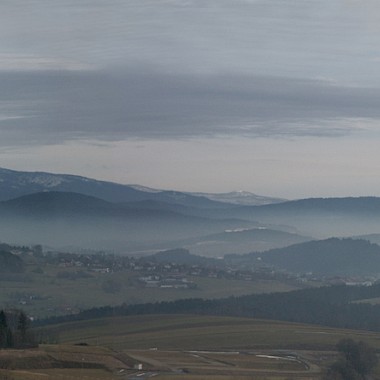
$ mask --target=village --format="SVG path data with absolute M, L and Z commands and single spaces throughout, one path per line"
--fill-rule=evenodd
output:
M 134 285 L 146 287 L 195 289 L 198 285 L 190 279 L 197 277 L 205 277 L 213 279 L 224 279 L 248 281 L 266 280 L 271 281 L 276 280 L 298 285 L 302 284 L 306 286 L 325 285 L 345 285 L 352 286 L 359 285 L 370 286 L 377 282 L 379 278 L 356 276 L 323 276 L 312 273 L 291 273 L 284 270 L 275 270 L 269 267 L 261 266 L 256 267 L 236 265 L 223 259 L 206 261 L 201 256 L 198 263 L 185 263 L 174 260 L 158 258 L 160 255 L 142 256 L 130 256 L 101 252 L 71 253 L 55 251 L 42 252 L 42 247 L 38 245 L 33 247 L 14 248 L 12 253 L 32 256 L 39 260 L 41 264 L 58 266 L 61 270 L 57 273 L 57 277 L 72 279 L 88 276 L 92 274 L 108 274 L 125 271 L 130 271 L 134 273 L 137 280 Z M 190 255 L 194 258 L 198 256 Z M 65 269 L 70 270 L 65 273 Z
M 147 256 L 129 256 L 103 252 L 81 251 L 77 253 L 44 250 L 39 245 L 30 247 L 4 246 L 25 263 L 25 270 L 21 273 L 4 273 L 1 280 L 4 289 L 3 302 L 9 307 L 20 307 L 27 310 L 30 316 L 72 314 L 77 313 L 92 304 L 99 306 L 124 302 L 128 304 L 150 302 L 154 300 L 171 300 L 180 298 L 217 297 L 227 297 L 235 293 L 241 294 L 284 291 L 331 285 L 363 285 L 368 286 L 376 283 L 377 278 L 344 276 L 325 277 L 311 273 L 292 273 L 263 266 L 235 265 L 227 260 L 199 257 L 188 253 L 184 256 L 177 252 L 167 251 Z M 90 300 L 82 290 L 91 286 L 93 296 Z M 186 257 L 190 262 L 181 262 Z

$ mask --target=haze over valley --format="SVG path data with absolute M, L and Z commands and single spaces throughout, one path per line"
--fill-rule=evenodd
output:
M 372 0 L 91 0 L 2 0 L 0 10 L 0 380 L 252 380 L 380 380 L 380 149 L 379 3 Z
M 283 201 L 250 194 L 250 205 L 246 205 L 248 196 L 243 194 L 241 204 L 236 194 L 230 203 L 217 201 L 219 194 L 201 195 L 166 190 L 162 191 L 95 180 L 83 177 L 37 172 L 20 172 L 1 169 L 0 174 L 0 221 L 3 241 L 18 244 L 39 244 L 57 249 L 62 247 L 99 249 L 129 254 L 152 250 L 175 248 L 183 246 L 201 255 L 218 257 L 230 253 L 246 253 L 282 247 L 309 240 L 333 237 L 346 237 L 377 233 L 380 225 L 380 198 L 372 197 L 348 198 L 313 198 L 296 201 Z M 257 197 L 259 205 L 252 205 Z

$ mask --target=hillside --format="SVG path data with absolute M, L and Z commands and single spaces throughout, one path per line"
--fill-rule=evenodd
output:
M 260 206 L 251 206 L 232 208 L 225 210 L 210 210 L 209 216 L 224 218 L 227 212 L 232 217 L 249 220 L 259 221 L 262 223 L 292 226 L 302 235 L 324 238 L 335 236 L 354 236 L 377 233 L 380 228 L 380 198 L 376 197 L 349 197 L 345 198 L 312 198 Z
M 372 234 L 364 235 L 354 236 L 351 238 L 357 239 L 361 239 L 366 240 L 372 243 L 380 245 L 380 234 L 376 233 L 378 234 Z
M 326 212 L 338 214 L 344 214 L 348 213 L 350 214 L 373 215 L 378 215 L 380 212 L 380 197 L 344 197 L 342 198 L 313 198 L 288 201 L 281 203 L 257 207 L 254 209 L 267 213 L 273 212 L 278 213 L 282 212 L 289 213 L 314 212 Z
M 79 176 L 63 174 L 57 174 L 42 172 L 23 172 L 0 168 L 0 201 L 7 200 L 29 194 L 47 191 L 70 192 L 74 192 L 96 197 L 107 201 L 116 202 L 135 202 L 147 200 L 151 200 L 194 207 L 209 208 L 227 207 L 224 203 L 217 202 L 202 196 L 197 196 L 187 193 L 175 191 L 157 190 L 134 185 L 126 185 L 110 182 L 97 180 Z
M 215 220 L 203 217 L 187 215 L 165 208 L 155 208 L 139 207 L 139 203 L 133 205 L 108 202 L 95 197 L 74 193 L 52 191 L 32 194 L 7 201 L 0 202 L 0 227 L 2 231 L 2 239 L 20 244 L 31 244 L 38 243 L 55 247 L 71 245 L 84 248 L 128 250 L 153 248 L 163 244 L 168 244 L 172 241 L 219 232 L 229 229 L 252 227 L 253 223 L 235 219 Z
M 116 349 L 146 349 L 153 347 L 169 350 L 181 349 L 186 350 L 218 350 L 281 349 L 303 349 L 301 348 L 331 350 L 340 339 L 350 336 L 354 339 L 362 339 L 380 349 L 378 333 L 351 330 L 335 329 L 312 325 L 248 318 L 194 315 L 186 314 L 155 314 L 140 316 L 124 316 L 108 317 L 94 320 L 88 319 L 80 321 L 44 326 L 43 331 L 66 345 L 81 342 L 86 342 L 90 345 L 98 343 Z
M 296 322 L 309 323 L 333 327 L 358 329 L 374 331 L 380 331 L 380 306 L 358 302 L 360 301 L 380 297 L 380 284 L 370 286 L 335 286 L 297 290 L 284 293 L 259 294 L 210 300 L 199 299 L 183 299 L 167 302 L 141 304 L 96 308 L 85 310 L 77 314 L 51 318 L 39 322 L 44 325 L 103 318 L 113 316 L 125 316 L 159 314 L 189 314 L 227 316 L 245 317 Z
M 280 203 L 287 200 L 280 198 L 276 198 L 258 195 L 250 192 L 242 191 L 233 191 L 235 192 L 223 193 L 188 193 L 192 195 L 205 197 L 214 201 L 221 202 L 238 205 L 252 206 L 267 205 L 265 204 Z
M 195 239 L 179 242 L 193 253 L 202 256 L 220 257 L 228 254 L 235 253 L 240 254 L 255 251 L 262 251 L 275 248 L 285 247 L 293 244 L 312 240 L 312 238 L 298 234 L 274 229 L 261 226 L 255 228 L 239 229 L 232 229 L 224 231 L 220 233 L 205 236 Z
M 276 268 L 278 270 L 285 270 L 295 273 L 311 273 L 319 275 L 328 276 L 340 275 L 349 276 L 377 275 L 380 271 L 380 246 L 371 243 L 366 240 L 345 238 L 347 239 L 330 238 L 325 240 L 304 242 L 299 244 L 292 245 L 288 247 L 240 256 L 228 256 L 229 261 L 234 262 L 249 263 L 258 266 L 267 266 Z
M 146 258 L 156 262 L 167 263 L 171 263 L 193 265 L 198 265 L 204 267 L 216 267 L 224 265 L 220 260 L 209 258 L 204 257 L 192 254 L 188 250 L 184 249 L 174 249 L 172 250 L 162 251 L 150 256 L 147 256 Z
M 135 185 L 123 185 L 76 176 L 36 172 L 19 172 L 0 168 L 0 225 L 5 240 L 22 244 L 40 243 L 56 247 L 67 246 L 122 250 L 126 252 L 135 252 L 183 247 L 198 255 L 217 257 L 232 253 L 245 253 L 279 248 L 313 239 L 324 239 L 333 236 L 343 237 L 369 235 L 374 239 L 380 228 L 380 198 L 373 197 L 345 198 L 315 198 L 281 202 L 255 206 L 247 206 L 225 203 L 227 199 L 244 198 L 250 199 L 252 194 L 241 192 L 225 195 L 219 194 L 223 202 L 216 201 L 212 194 L 199 194 L 157 190 Z
M 46 191 L 62 191 L 82 193 L 87 195 L 91 195 L 105 200 L 117 202 L 133 202 L 147 200 L 152 200 L 196 207 L 228 207 L 223 203 L 239 205 L 257 205 L 275 203 L 283 201 L 283 199 L 267 197 L 247 192 L 211 193 L 182 192 L 170 190 L 162 190 L 154 189 L 139 185 L 127 185 L 105 181 L 101 181 L 85 177 L 65 174 L 58 174 L 42 172 L 28 172 L 18 171 L 0 168 L 0 200 L 7 200 L 16 197 L 32 193 Z
M 358 236 L 368 234 L 377 234 L 380 228 L 380 197 L 314 198 L 279 202 L 281 199 L 262 199 L 254 194 L 241 192 L 224 194 L 196 193 L 158 190 L 136 185 L 125 185 L 77 176 L 39 172 L 21 172 L 4 169 L 0 169 L 0 201 L 8 200 L 33 193 L 44 192 L 63 192 L 78 193 L 100 199 L 107 202 L 123 204 L 123 208 L 172 212 L 194 217 L 213 219 L 231 219 L 248 220 L 255 223 L 255 227 L 266 227 L 270 229 L 287 231 L 303 236 L 310 236 L 321 239 L 333 236 Z M 250 250 L 263 250 L 277 247 L 263 244 L 261 247 L 257 245 Z M 222 253 L 230 253 L 230 246 Z M 237 251 L 247 252 L 246 247 Z M 252 201 L 261 206 L 252 206 Z M 202 235 L 208 235 L 206 230 Z M 186 236 L 193 236 L 192 232 Z M 214 252 L 218 249 L 213 247 Z
M 18 273 L 23 271 L 24 269 L 24 264 L 21 258 L 7 251 L 1 250 L 0 251 L 0 272 L 3 273 Z
M 375 333 L 343 329 L 333 329 L 319 326 L 253 319 L 209 316 L 179 315 L 158 314 L 146 316 L 113 317 L 49 326 L 34 332 L 43 339 L 59 341 L 59 344 L 43 344 L 36 350 L 3 350 L 0 354 L 1 364 L 0 375 L 7 379 L 28 380 L 59 379 L 63 380 L 82 379 L 108 380 L 115 379 L 141 379 L 156 378 L 162 380 L 226 380 L 277 379 L 321 380 L 323 372 L 337 357 L 336 345 L 343 337 L 363 342 L 379 350 L 379 335 Z M 378 378 L 380 368 L 375 368 L 374 377 Z

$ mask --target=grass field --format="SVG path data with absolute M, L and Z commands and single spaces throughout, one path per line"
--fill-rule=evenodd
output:
M 83 321 L 45 327 L 45 331 L 59 338 L 60 346 L 51 345 L 41 346 L 41 350 L 49 353 L 50 357 L 70 363 L 84 359 L 83 363 L 90 367 L 93 362 L 102 363 L 104 368 L 45 369 L 36 371 L 44 376 L 56 373 L 68 380 L 74 371 L 79 376 L 83 376 L 91 370 L 93 378 L 104 379 L 112 378 L 139 379 L 147 378 L 181 380 L 246 380 L 250 379 L 267 380 L 320 380 L 322 372 L 337 356 L 335 345 L 342 338 L 351 338 L 357 341 L 365 341 L 380 351 L 380 334 L 362 331 L 327 328 L 319 326 L 242 318 L 197 316 L 185 315 L 151 315 L 143 316 L 118 317 Z M 142 372 L 132 369 L 138 362 L 143 365 Z M 380 368 L 378 368 L 375 378 L 380 378 Z
M 61 276 L 62 272 L 66 274 L 76 274 L 79 268 L 64 268 L 54 265 L 45 264 L 41 269 L 43 273 L 35 273 L 36 265 L 28 265 L 26 273 L 15 277 L 12 281 L 0 279 L 0 302 L 3 307 L 10 308 L 18 307 L 23 309 L 28 315 L 39 318 L 54 315 L 62 315 L 81 310 L 101 306 L 152 302 L 161 301 L 168 301 L 183 298 L 220 298 L 233 295 L 237 296 L 246 294 L 288 291 L 296 289 L 296 286 L 278 281 L 270 281 L 260 280 L 254 281 L 232 280 L 202 277 L 188 277 L 197 284 L 197 289 L 153 288 L 147 288 L 136 285 L 136 280 L 139 274 L 127 270 L 114 273 L 106 273 L 84 272 L 87 277 L 79 277 L 72 279 Z M 105 292 L 103 283 L 110 280 L 115 281 L 120 285 L 120 290 L 113 292 Z
M 92 345 L 99 345 L 119 350 L 156 348 L 170 350 L 184 349 L 189 350 L 223 350 L 246 349 L 271 349 L 275 347 L 279 349 L 319 349 L 326 350 L 333 349 L 339 340 L 348 336 L 356 340 L 363 340 L 380 350 L 380 334 L 366 331 L 336 329 L 310 325 L 244 318 L 177 315 L 145 315 L 99 319 L 48 326 L 43 329 L 58 338 L 61 343 L 74 343 L 85 342 Z

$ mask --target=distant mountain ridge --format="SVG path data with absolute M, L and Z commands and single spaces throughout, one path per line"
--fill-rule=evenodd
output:
M 319 198 L 310 198 L 288 201 L 283 202 L 280 204 L 271 204 L 263 206 L 261 210 L 281 212 L 297 212 L 324 211 L 338 213 L 354 212 L 364 214 L 380 213 L 380 197 L 370 196 L 361 196 L 359 197 L 341 197 Z
M 138 185 L 125 185 L 70 175 L 39 172 L 21 172 L 0 168 L 0 240 L 24 243 L 46 243 L 54 246 L 69 244 L 75 246 L 94 247 L 99 241 L 99 248 L 112 247 L 127 252 L 143 251 L 153 249 L 168 249 L 181 246 L 201 255 L 218 257 L 230 253 L 243 253 L 281 247 L 311 239 L 323 239 L 334 236 L 346 237 L 372 234 L 373 238 L 380 232 L 380 197 L 314 198 L 252 206 L 221 202 L 191 193 L 155 190 Z M 249 194 L 240 192 L 238 196 L 250 198 Z M 226 196 L 230 199 L 236 197 L 234 193 Z
M 245 191 L 232 191 L 234 192 L 222 193 L 205 193 L 199 192 L 187 193 L 196 196 L 201 196 L 215 201 L 232 204 L 246 206 L 258 206 L 279 203 L 287 201 L 286 199 L 257 195 L 257 194 Z
M 44 172 L 26 172 L 0 168 L 0 201 L 7 200 L 29 194 L 47 191 L 74 192 L 96 197 L 111 202 L 134 202 L 150 200 L 186 206 L 205 208 L 222 208 L 229 207 L 227 198 L 222 195 L 183 192 L 170 190 L 163 190 L 153 189 L 139 185 L 127 185 L 106 181 L 102 181 L 74 175 L 64 174 L 56 174 Z M 237 200 L 238 196 L 233 197 L 230 195 L 231 204 L 240 204 Z M 254 196 L 260 198 L 260 204 L 265 197 Z M 266 203 L 270 203 L 269 197 Z
M 12 215 L 19 215 L 37 218 L 42 216 L 63 217 L 72 216 L 115 217 L 132 218 L 136 220 L 141 217 L 158 218 L 162 218 L 171 217 L 193 219 L 199 222 L 203 218 L 194 216 L 181 214 L 175 211 L 175 206 L 172 211 L 169 207 L 139 207 L 142 202 L 120 203 L 110 202 L 93 196 L 72 192 L 47 191 L 24 195 L 20 197 L 0 202 L 0 211 L 3 215 L 8 212 Z M 154 206 L 157 202 L 152 202 Z
M 71 231 L 67 236 L 72 236 L 71 240 L 81 241 L 80 230 L 86 230 L 93 241 L 108 233 L 116 239 L 124 242 L 124 246 L 128 246 L 132 238 L 135 243 L 144 241 L 148 243 L 155 234 L 158 242 L 165 236 L 166 242 L 165 248 L 176 246 L 189 247 L 192 252 L 202 256 L 220 256 L 230 252 L 245 253 L 250 252 L 255 249 L 267 249 L 280 247 L 312 239 L 307 237 L 288 232 L 269 229 L 255 222 L 249 222 L 232 218 L 218 219 L 213 219 L 206 216 L 191 214 L 192 208 L 186 206 L 149 201 L 118 203 L 110 202 L 91 196 L 78 193 L 49 191 L 26 195 L 6 201 L 0 201 L 0 232 L 2 238 L 11 225 L 16 232 L 22 226 L 25 233 L 33 229 L 36 238 L 44 242 L 48 236 L 59 236 Z M 178 233 L 181 240 L 177 239 Z M 74 225 L 76 231 L 72 231 Z
M 230 217 L 254 221 L 258 221 L 265 224 L 271 224 L 291 226 L 295 228 L 297 232 L 303 235 L 324 238 L 335 236 L 348 237 L 379 233 L 380 229 L 380 197 L 368 196 L 359 197 L 309 198 L 259 206 L 239 206 L 228 210 Z M 209 215 L 215 218 L 221 217 L 226 213 L 221 210 L 214 209 L 210 211 Z
M 0 201 L 0 239 L 21 244 L 33 244 L 38 243 L 51 246 L 72 246 L 96 249 L 114 249 L 126 251 L 161 245 L 170 246 L 171 240 L 186 239 L 200 235 L 220 232 L 226 229 L 245 228 L 251 228 L 255 223 L 233 219 L 212 219 L 200 216 L 187 215 L 176 211 L 176 207 L 181 209 L 186 206 L 166 207 L 140 207 L 140 202 L 126 204 L 110 202 L 91 196 L 78 193 L 49 191 L 26 195 L 6 201 Z

